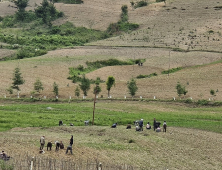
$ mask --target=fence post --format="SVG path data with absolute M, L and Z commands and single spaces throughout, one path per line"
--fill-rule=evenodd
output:
M 98 168 L 98 170 L 102 170 L 102 163 L 100 161 Z
M 32 170 L 33 166 L 34 157 L 32 157 L 31 161 L 31 165 L 30 170 Z

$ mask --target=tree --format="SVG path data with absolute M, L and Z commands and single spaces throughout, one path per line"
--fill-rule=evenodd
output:
M 211 88 L 210 93 L 213 97 L 215 95 L 215 91 L 212 89 Z
M 17 90 L 18 92 L 20 90 L 19 85 L 25 84 L 23 83 L 25 82 L 23 78 L 24 77 L 22 77 L 20 72 L 20 68 L 17 67 L 16 69 L 15 67 L 13 80 L 12 87 L 12 88 Z
M 99 86 L 100 82 L 101 81 L 99 77 L 98 76 L 95 82 L 96 86 L 94 87 L 93 94 L 97 94 L 96 95 L 100 93 L 101 91 L 101 87 Z
M 110 91 L 113 85 L 115 85 L 115 78 L 113 76 L 109 76 L 107 80 L 106 85 L 107 87 L 106 88 L 108 91 L 108 97 L 110 97 Z
M 50 3 L 46 0 L 43 0 L 41 4 L 41 6 L 39 6 L 35 9 L 35 13 L 37 17 L 41 18 L 44 23 L 50 25 L 51 25 L 51 21 L 59 17 L 62 17 L 63 15 L 63 13 L 62 12 L 58 12 L 53 4 L 54 3 Z
M 181 94 L 186 95 L 187 91 L 188 92 L 185 88 L 185 86 L 183 86 L 178 82 L 176 86 L 178 96 L 179 96 L 183 95 Z
M 41 90 L 44 90 L 43 85 L 39 78 L 38 78 L 34 84 L 34 90 L 36 90 L 39 94 Z
M 28 1 L 30 0 L 15 0 L 14 3 L 18 9 L 18 12 L 16 13 L 17 19 L 23 21 L 25 18 L 25 13 L 26 15 L 25 9 L 28 5 Z
M 133 98 L 135 96 L 136 92 L 138 89 L 136 82 L 136 81 L 133 77 L 131 80 L 127 82 L 127 86 L 130 94 Z
M 122 12 L 120 18 L 121 16 L 121 21 L 124 22 L 128 22 L 128 9 L 127 5 L 123 5 L 121 8 Z
M 53 94 L 54 92 L 55 96 L 58 96 L 59 93 L 58 84 L 55 83 L 57 82 L 54 82 L 53 87 Z
M 78 86 L 77 86 L 75 90 L 75 97 L 76 95 L 79 99 L 80 94 L 80 90 Z
M 85 77 L 85 76 L 84 74 L 81 80 L 81 84 L 79 84 L 80 88 L 83 92 L 84 96 L 87 96 L 87 93 L 90 88 L 90 80 L 89 79 Z

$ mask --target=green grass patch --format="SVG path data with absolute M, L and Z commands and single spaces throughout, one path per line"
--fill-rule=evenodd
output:
M 85 69 L 83 65 L 79 65 L 78 67 L 74 68 L 69 68 L 69 72 L 70 76 L 67 78 L 69 79 L 73 81 L 73 82 L 77 82 L 81 81 L 81 78 L 83 77 L 79 76 L 93 71 L 100 68 L 108 66 L 125 65 L 132 65 L 137 61 L 131 60 L 127 61 L 123 61 L 115 59 L 109 59 L 107 60 L 99 60 L 91 62 L 87 61 L 86 63 L 87 67 Z M 91 80 L 93 84 L 93 82 L 95 81 Z
M 145 75 L 139 75 L 136 77 L 137 79 L 146 78 L 150 78 L 154 76 L 157 76 L 157 73 L 151 73 L 153 74 Z
M 99 100 L 96 104 L 94 124 L 100 126 L 110 126 L 114 123 L 118 122 L 118 125 L 122 125 L 133 124 L 134 120 L 144 119 L 144 123 L 151 122 L 151 125 L 154 117 L 162 123 L 166 121 L 169 126 L 179 127 L 194 128 L 206 130 L 221 133 L 222 129 L 221 123 L 222 119 L 221 112 L 222 112 L 222 108 L 218 107 L 200 107 L 194 108 L 183 106 L 179 106 L 172 103 L 163 102 L 159 103 L 137 102 L 125 102 L 111 101 L 113 102 Z M 63 103 L 41 103 L 7 104 L 0 106 L 0 131 L 8 130 L 14 127 L 47 127 L 58 126 L 59 120 L 63 120 L 63 123 L 68 125 L 72 123 L 76 126 L 84 126 L 84 121 L 89 119 L 92 123 L 93 109 L 93 101 L 88 101 L 82 102 L 72 102 L 71 104 Z
M 161 72 L 163 74 L 167 74 L 176 72 L 183 69 L 182 67 L 176 67 L 178 68 L 174 68 L 166 70 Z

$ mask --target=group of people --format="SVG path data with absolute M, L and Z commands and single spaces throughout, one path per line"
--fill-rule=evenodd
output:
M 143 131 L 143 125 L 144 127 L 143 123 L 143 119 L 142 119 L 138 121 L 135 121 L 134 123 L 136 126 L 136 131 Z M 159 121 L 158 123 L 154 117 L 153 127 L 154 131 L 159 132 L 161 132 L 160 124 L 161 124 Z M 166 121 L 164 121 L 163 126 L 163 132 L 166 132 L 167 126 Z M 151 126 L 149 122 L 146 124 L 146 129 L 149 129 L 147 130 L 151 129 Z M 127 128 L 125 129 L 130 129 L 131 127 L 131 125 L 127 125 Z
M 162 123 L 156 121 L 155 117 L 154 119 L 153 125 L 154 127 L 154 132 L 156 129 L 156 132 L 161 132 L 160 124 Z M 163 132 L 166 132 L 167 126 L 166 121 L 164 121 L 163 126 Z
M 40 149 L 39 153 L 44 153 L 44 152 L 43 148 L 44 150 L 45 140 L 45 136 L 42 136 L 40 139 Z M 60 142 L 58 141 L 56 141 L 55 144 L 56 147 L 55 151 L 58 151 L 60 149 L 64 149 L 64 145 L 61 140 Z M 72 151 L 73 139 L 73 135 L 72 136 L 71 134 L 70 143 L 66 150 L 66 155 L 70 149 L 70 153 L 73 154 Z M 47 151 L 49 150 L 51 151 L 52 146 L 52 142 L 51 141 L 47 143 Z

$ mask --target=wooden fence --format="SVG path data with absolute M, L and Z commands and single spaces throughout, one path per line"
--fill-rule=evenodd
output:
M 14 167 L 13 170 L 138 170 L 141 168 L 128 165 L 124 164 L 120 165 L 114 165 L 109 163 L 103 162 L 99 162 L 99 160 L 91 161 L 93 160 L 78 160 L 77 162 L 73 160 L 58 160 L 51 158 L 39 156 L 34 157 L 30 156 L 27 154 L 21 154 L 11 158 L 10 160 L 5 162 L 5 164 L 11 165 Z M 7 169 L 1 168 L 1 166 L 0 165 L 0 170 L 5 170 Z

